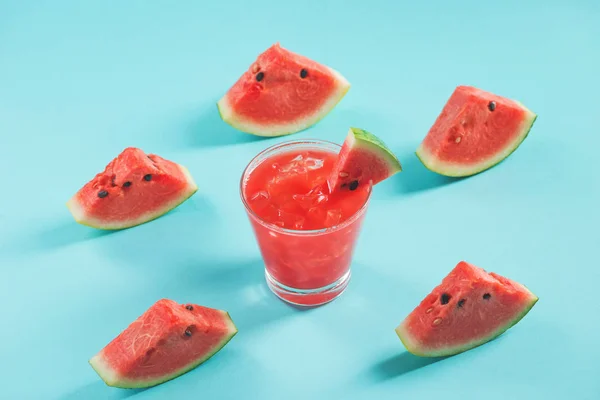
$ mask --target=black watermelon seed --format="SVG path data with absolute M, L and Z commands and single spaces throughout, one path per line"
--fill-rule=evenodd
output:
M 353 180 L 355 181 L 350 182 L 349 186 L 349 190 L 354 191 L 352 190 L 356 190 L 358 188 L 359 182 L 357 180 Z
M 466 299 L 460 299 L 458 303 L 457 304 L 458 307 L 461 308 L 462 308 L 464 304 L 466 301 Z
M 309 72 L 305 69 L 302 69 L 300 72 L 300 77 L 303 79 L 307 77 L 308 73 Z
M 103 198 L 107 197 L 109 193 L 106 190 L 102 190 L 98 192 L 98 196 L 99 198 Z
M 264 76 L 264 73 L 263 72 L 259 72 L 256 76 L 256 80 L 259 82 L 263 80 Z
M 193 336 L 192 335 L 192 333 L 190 329 L 189 328 L 185 330 L 185 335 L 189 337 Z
M 442 305 L 444 305 L 448 304 L 451 298 L 451 295 L 447 294 L 448 293 L 443 293 L 441 296 L 440 301 Z
M 341 186 L 341 188 L 343 188 L 349 185 L 347 183 L 343 183 Z
M 123 187 L 127 187 L 131 186 L 132 183 L 129 181 L 127 181 L 123 183 Z
M 191 305 L 186 305 L 186 309 L 192 311 L 193 310 L 193 306 Z
M 486 293 L 483 295 L 483 299 L 488 300 L 491 298 L 491 294 L 490 293 Z
M 488 104 L 488 109 L 493 112 L 496 108 L 496 104 L 495 101 L 490 101 Z
M 155 353 L 156 349 L 152 347 L 150 348 L 146 351 L 145 356 L 148 359 L 149 358 Z
M 144 180 L 147 181 L 151 181 L 152 177 L 152 175 L 150 174 L 148 174 L 144 176 Z

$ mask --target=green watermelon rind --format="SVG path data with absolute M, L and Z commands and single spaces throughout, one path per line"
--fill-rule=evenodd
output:
M 83 209 L 74 195 L 67 203 L 67 207 L 70 211 L 77 223 L 96 229 L 107 230 L 120 230 L 130 228 L 150 222 L 161 217 L 181 205 L 197 192 L 198 187 L 189 171 L 186 167 L 179 165 L 180 169 L 186 178 L 187 188 L 182 195 L 158 210 L 145 214 L 133 220 L 117 222 L 104 222 L 97 219 L 86 216 Z
M 523 121 L 522 126 L 519 133 L 512 142 L 503 148 L 493 156 L 486 159 L 476 164 L 462 165 L 458 163 L 452 163 L 439 160 L 424 147 L 422 143 L 416 151 L 416 155 L 426 168 L 438 174 L 450 177 L 465 177 L 474 175 L 485 171 L 495 166 L 503 161 L 507 158 L 523 143 L 537 119 L 537 115 L 531 111 L 521 103 L 517 102 L 526 113 L 526 117 Z
M 355 141 L 352 147 L 359 149 L 364 149 L 372 153 L 377 154 L 377 156 L 384 159 L 389 168 L 389 176 L 402 171 L 402 167 L 400 162 L 396 156 L 382 140 L 373 134 L 361 128 L 351 127 L 349 132 L 353 137 Z
M 524 318 L 538 301 L 538 297 L 531 292 L 524 285 L 520 285 L 529 291 L 530 299 L 525 305 L 522 311 L 513 319 L 490 334 L 486 336 L 458 346 L 429 350 L 419 348 L 416 342 L 402 324 L 395 329 L 396 333 L 405 347 L 411 354 L 422 357 L 444 357 L 456 355 L 480 346 L 487 343 L 501 335 Z
M 228 124 L 239 131 L 257 136 L 268 137 L 273 137 L 289 135 L 302 131 L 311 127 L 319 122 L 332 111 L 345 96 L 349 90 L 351 86 L 347 79 L 337 71 L 327 66 L 337 82 L 336 90 L 323 105 L 313 114 L 299 119 L 286 124 L 260 124 L 246 120 L 243 116 L 237 115 L 230 104 L 226 94 L 217 102 L 217 106 L 221 119 Z
M 222 311 L 224 319 L 227 321 L 230 330 L 223 338 L 211 351 L 207 353 L 201 358 L 185 366 L 173 373 L 162 377 L 151 380 L 134 380 L 121 379 L 110 367 L 104 360 L 100 352 L 88 361 L 92 367 L 105 383 L 107 386 L 125 389 L 139 389 L 151 387 L 161 384 L 174 379 L 192 370 L 208 360 L 217 353 L 236 335 L 238 331 L 228 312 Z

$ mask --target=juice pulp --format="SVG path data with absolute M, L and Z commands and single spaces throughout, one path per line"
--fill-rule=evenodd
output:
M 268 278 L 274 280 L 276 285 L 282 285 L 293 291 L 298 290 L 303 292 L 325 288 L 349 277 L 349 269 L 355 242 L 358 235 L 371 189 L 370 185 L 359 186 L 356 190 L 330 193 L 327 181 L 337 158 L 337 152 L 314 148 L 285 151 L 268 156 L 246 174 L 242 186 L 242 192 L 265 264 Z M 309 300 L 314 304 L 331 300 L 326 293 Z M 294 303 L 301 304 L 299 297 L 286 293 L 287 298 L 276 291 L 279 296 Z
M 315 230 L 332 227 L 341 223 L 356 213 L 365 203 L 369 195 L 370 188 L 366 186 L 360 187 L 353 191 L 330 193 L 327 181 L 336 161 L 337 154 L 322 150 L 305 150 L 301 152 L 293 151 L 275 155 L 269 158 L 252 171 L 245 188 L 245 196 L 252 211 L 264 221 L 287 229 L 298 230 Z

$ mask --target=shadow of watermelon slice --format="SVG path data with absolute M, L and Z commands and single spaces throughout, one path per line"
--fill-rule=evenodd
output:
M 428 358 L 424 358 L 416 356 L 408 352 L 403 352 L 403 353 L 393 356 L 382 361 L 375 365 L 373 369 L 373 373 L 377 380 L 386 380 L 401 376 L 408 373 L 435 363 L 445 359 L 448 357 Z
M 263 140 L 268 141 L 269 137 L 262 137 L 240 132 L 221 120 L 216 104 L 216 100 L 206 105 L 204 110 L 192 116 L 182 130 L 178 133 L 181 137 L 178 140 L 187 147 L 216 147 L 254 142 Z
M 403 166 L 405 173 L 395 179 L 397 186 L 397 192 L 404 194 L 408 194 L 421 192 L 438 188 L 460 181 L 465 178 L 456 178 L 439 175 L 425 168 L 413 151 L 409 153 L 399 156 Z
M 4 254 L 13 257 L 30 257 L 35 254 L 58 249 L 67 246 L 116 234 L 120 231 L 101 231 L 77 224 L 71 218 L 57 221 L 51 227 L 42 229 L 36 232 L 31 232 L 27 235 L 21 235 L 13 237 L 11 241 L 6 247 Z
M 78 400 L 82 399 L 91 400 L 114 400 L 130 398 L 139 393 L 143 392 L 148 389 L 138 389 L 116 390 L 113 388 L 106 386 L 103 381 L 100 380 L 81 387 L 72 392 L 62 396 L 58 400 Z
M 26 257 L 38 253 L 42 253 L 46 251 L 56 250 L 63 247 L 87 241 L 115 235 L 130 230 L 131 228 L 120 230 L 101 230 L 95 229 L 75 223 L 71 218 L 65 218 L 41 225 L 45 227 L 36 232 L 29 232 L 27 236 L 15 236 L 7 247 L 6 254 L 17 257 Z M 202 212 L 203 220 L 206 221 L 213 211 L 213 207 L 207 199 L 201 195 L 197 195 L 185 203 L 163 215 L 161 218 L 166 220 L 171 215 L 181 213 L 187 213 Z

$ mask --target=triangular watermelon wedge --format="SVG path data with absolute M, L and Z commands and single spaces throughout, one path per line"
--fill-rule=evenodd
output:
M 364 183 L 375 185 L 403 170 L 399 160 L 383 141 L 372 133 L 360 128 L 351 127 L 342 146 L 333 170 L 328 181 L 331 191 L 354 190 Z
M 144 388 L 154 386 L 175 378 L 198 366 L 223 348 L 238 331 L 227 312 L 192 304 L 180 304 L 168 299 L 161 299 L 154 304 L 90 360 L 90 364 L 107 385 L 122 388 Z
M 419 356 L 429 357 L 450 356 L 477 347 L 497 337 L 520 321 L 538 301 L 538 297 L 523 285 L 494 273 L 488 273 L 483 269 L 462 261 L 441 282 L 408 316 L 395 330 L 409 352 Z
M 428 169 L 445 176 L 462 177 L 473 175 L 491 168 L 508 157 L 518 148 L 528 135 L 538 116 L 518 101 L 504 97 L 470 86 L 457 86 L 416 152 L 417 156 Z
M 77 222 L 94 228 L 111 230 L 129 228 L 156 219 L 181 204 L 197 191 L 197 186 L 189 172 L 185 167 L 154 154 L 146 155 L 141 149 L 130 147 L 125 150 L 108 164 L 104 170 L 87 183 L 68 201 L 67 206 Z
M 290 134 L 303 130 L 315 124 L 329 113 L 345 95 L 350 88 L 350 84 L 338 71 L 282 47 L 276 43 L 257 57 L 256 61 L 250 66 L 217 104 L 222 119 L 233 127 L 241 131 L 260 136 L 278 136 Z

